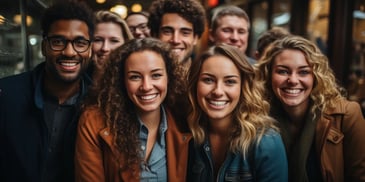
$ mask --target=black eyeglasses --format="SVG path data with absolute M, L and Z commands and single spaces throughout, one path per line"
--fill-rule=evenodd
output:
M 67 46 L 70 41 L 71 43 L 73 48 L 76 52 L 81 53 L 87 51 L 90 46 L 91 42 L 91 41 L 81 37 L 79 37 L 73 40 L 69 40 L 64 37 L 60 36 L 53 36 L 49 37 L 45 37 L 49 44 L 51 49 L 54 51 L 63 51 Z
M 133 33 L 135 33 L 137 29 L 143 32 L 145 32 L 148 28 L 147 23 L 142 23 L 140 24 L 136 25 L 138 26 L 129 26 L 130 31 Z

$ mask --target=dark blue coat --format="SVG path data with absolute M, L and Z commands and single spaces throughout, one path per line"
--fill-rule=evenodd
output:
M 4 182 L 11 181 L 20 181 L 25 182 L 29 181 L 36 182 L 42 182 L 42 178 L 43 164 L 47 156 L 48 143 L 47 138 L 48 133 L 43 112 L 43 103 L 39 102 L 39 96 L 36 96 L 36 86 L 41 80 L 44 70 L 44 63 L 40 63 L 33 71 L 27 72 L 21 74 L 0 79 L 0 170 L 0 181 Z M 74 181 L 74 146 L 79 112 L 77 108 L 72 121 L 66 128 L 64 139 L 64 144 L 62 157 L 64 172 L 63 178 L 58 181 Z M 83 77 L 82 95 L 84 95 L 88 85 L 92 82 L 87 77 Z

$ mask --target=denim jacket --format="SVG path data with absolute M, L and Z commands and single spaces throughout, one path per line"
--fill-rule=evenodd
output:
M 202 145 L 196 146 L 191 142 L 190 148 L 187 181 L 217 181 L 221 182 L 226 181 L 259 181 L 282 182 L 288 181 L 288 175 L 287 160 L 284 146 L 279 133 L 273 130 L 269 130 L 262 138 L 258 144 L 254 145 L 253 149 L 249 151 L 245 159 L 242 153 L 236 153 L 228 152 L 225 160 L 218 172 L 217 179 L 214 179 L 213 164 L 211 149 L 209 141 L 206 139 Z

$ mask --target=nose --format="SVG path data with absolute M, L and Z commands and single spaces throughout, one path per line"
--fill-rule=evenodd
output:
M 77 53 L 74 49 L 71 42 L 68 42 L 65 49 L 62 51 L 63 54 L 69 56 L 67 57 L 71 57 L 77 54 Z
M 103 51 L 109 51 L 110 49 L 110 45 L 109 45 L 108 41 L 104 41 L 101 48 Z
M 239 36 L 237 31 L 233 31 L 231 34 L 230 38 L 232 38 L 230 39 L 235 41 L 239 39 L 238 38 Z
M 181 41 L 180 34 L 178 32 L 174 32 L 172 36 L 170 41 L 175 44 L 181 43 L 179 42 Z
M 148 78 L 144 78 L 142 82 L 142 84 L 140 88 L 141 91 L 148 91 L 152 89 L 153 87 L 153 85 L 150 79 Z
M 143 36 L 143 32 L 138 29 L 137 28 L 135 32 L 133 32 L 134 38 L 145 38 Z
M 298 83 L 299 79 L 298 80 L 298 75 L 294 74 L 290 74 L 292 75 L 289 75 L 288 80 L 287 79 L 288 84 L 293 84 L 294 85 Z
M 218 97 L 223 95 L 224 91 L 223 90 L 223 84 L 221 83 L 217 83 L 214 88 L 212 92 L 214 96 Z

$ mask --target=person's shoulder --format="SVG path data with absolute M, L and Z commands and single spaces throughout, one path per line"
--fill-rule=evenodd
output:
M 271 148 L 271 149 L 279 147 L 277 146 L 279 145 L 283 145 L 281 136 L 279 132 L 271 128 L 269 129 L 267 129 L 264 134 L 263 134 L 261 139 L 259 140 L 258 147 L 264 149 L 262 150 L 267 150 Z
M 330 115 L 334 115 L 338 114 L 343 115 L 351 114 L 359 112 L 361 112 L 361 108 L 358 102 L 354 101 L 351 101 L 344 98 L 343 98 L 336 100 L 336 106 L 333 108 L 332 109 L 328 109 L 325 113 L 329 114 Z
M 31 73 L 29 72 L 24 72 L 19 74 L 7 76 L 6 77 L 0 78 L 0 86 L 10 85 L 14 85 L 14 83 L 18 83 L 16 82 L 24 80 L 30 78 L 31 78 Z
M 29 72 L 26 72 L 19 74 L 5 77 L 0 79 L 0 96 L 5 97 L 7 97 L 15 94 L 19 94 L 19 92 L 28 93 L 30 92 L 32 88 L 31 87 L 32 82 L 31 73 Z
M 82 112 L 81 116 L 79 120 L 79 125 L 86 126 L 84 127 L 98 128 L 102 128 L 106 126 L 104 119 L 104 116 L 100 108 L 94 105 L 93 106 L 89 106 L 85 108 Z

